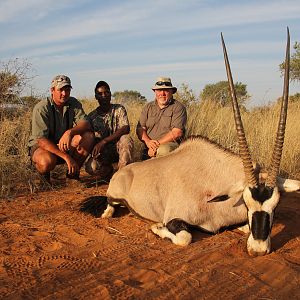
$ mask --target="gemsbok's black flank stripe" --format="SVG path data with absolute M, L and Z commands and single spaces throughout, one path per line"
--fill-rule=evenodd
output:
M 268 237 L 270 233 L 271 230 L 270 225 L 270 214 L 264 211 L 255 211 L 252 216 L 252 220 L 251 231 L 254 239 L 257 240 L 261 240 L 265 241 Z

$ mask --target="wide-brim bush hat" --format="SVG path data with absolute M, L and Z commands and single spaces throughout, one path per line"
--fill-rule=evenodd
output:
M 177 88 L 173 86 L 170 78 L 166 77 L 158 77 L 156 81 L 154 87 L 152 87 L 152 89 L 153 91 L 163 89 L 171 89 L 173 90 L 173 94 L 176 93 L 177 89 Z

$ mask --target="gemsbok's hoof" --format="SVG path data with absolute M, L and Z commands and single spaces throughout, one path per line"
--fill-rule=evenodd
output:
M 112 206 L 108 204 L 108 205 L 104 212 L 102 213 L 101 218 L 111 218 L 113 215 L 115 211 L 115 208 Z
M 156 223 L 152 225 L 151 228 L 152 232 L 157 235 L 159 235 L 160 230 L 164 227 L 163 223 Z
M 151 231 L 162 238 L 168 238 L 176 245 L 182 246 L 186 246 L 191 243 L 192 239 L 192 235 L 190 233 L 185 230 L 181 230 L 181 231 L 175 234 L 174 234 L 167 229 L 169 228 L 165 227 L 162 223 L 156 223 L 151 226 Z

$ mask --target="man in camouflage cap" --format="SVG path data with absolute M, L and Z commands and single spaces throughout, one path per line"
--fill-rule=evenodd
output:
M 33 110 L 32 119 L 32 130 L 28 145 L 30 150 L 30 156 L 37 170 L 46 180 L 50 182 L 50 172 L 54 169 L 57 164 L 66 163 L 68 168 L 67 178 L 78 180 L 80 169 L 91 149 L 94 141 L 94 135 L 90 124 L 80 102 L 75 98 L 70 96 L 72 86 L 70 78 L 64 75 L 58 75 L 52 79 L 50 91 L 52 96 L 37 103 Z
M 133 141 L 129 134 L 130 128 L 126 110 L 124 106 L 120 104 L 112 104 L 110 86 L 104 81 L 100 81 L 96 84 L 95 91 L 95 97 L 99 104 L 97 108 L 88 115 L 91 124 L 92 124 L 96 139 L 94 147 L 91 153 L 91 158 L 89 158 L 85 165 L 87 172 L 92 175 L 97 175 L 103 179 L 110 179 L 113 171 L 112 163 L 118 162 L 118 168 L 121 168 L 132 162 L 133 150 Z

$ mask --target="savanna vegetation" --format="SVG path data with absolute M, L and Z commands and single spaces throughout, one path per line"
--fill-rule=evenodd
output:
M 21 192 L 33 192 L 37 187 L 33 186 L 33 182 L 38 177 L 34 170 L 30 167 L 30 163 L 27 151 L 27 143 L 30 132 L 30 128 L 31 110 L 26 110 L 20 115 L 12 117 L 14 118 L 2 116 L 0 131 L 0 174 L 1 196 L 13 196 Z M 213 101 L 198 101 L 188 106 L 188 116 L 187 135 L 202 135 L 207 137 L 227 148 L 237 153 L 238 148 L 231 107 L 221 105 Z M 274 141 L 280 109 L 280 105 L 276 103 L 265 107 L 255 108 L 249 111 L 243 109 L 242 116 L 248 141 L 253 158 L 263 166 L 268 166 Z M 300 179 L 300 141 L 299 137 L 300 127 L 299 117 L 300 111 L 300 101 L 290 103 L 285 140 L 285 144 L 281 166 L 281 175 L 293 177 Z M 137 139 L 134 131 L 143 104 L 130 103 L 126 105 L 131 125 L 131 134 L 135 141 L 135 156 L 138 160 L 141 148 L 141 144 Z M 86 100 L 82 102 L 87 113 L 97 106 L 96 101 L 90 101 Z
M 14 102 L 18 99 L 22 99 L 26 103 L 26 107 L 14 114 L 1 112 L 0 117 L 0 197 L 12 197 L 17 194 L 34 192 L 37 188 L 34 183 L 38 176 L 31 166 L 28 154 L 27 143 L 30 132 L 31 110 L 34 104 L 40 99 L 34 95 L 20 98 L 20 93 L 31 77 L 26 75 L 30 66 L 25 62 L 12 61 L 1 65 L 0 76 L 1 81 L 0 94 L 0 104 Z M 199 97 L 192 91 L 187 84 L 183 84 L 179 87 L 175 98 L 184 103 L 188 110 L 187 136 L 192 135 L 202 135 L 237 153 L 238 147 L 228 92 L 226 82 L 221 81 L 205 86 Z M 249 98 L 245 84 L 236 82 L 238 100 L 242 108 L 242 117 L 252 157 L 257 162 L 264 167 L 268 167 L 277 128 L 280 109 L 280 102 L 274 99 L 274 103 L 267 106 L 254 108 L 250 110 L 246 110 L 246 103 Z M 299 137 L 300 127 L 299 117 L 300 113 L 300 94 L 290 96 L 290 100 L 282 162 L 280 171 L 281 175 L 300 179 L 300 141 Z M 137 139 L 135 129 L 141 110 L 146 100 L 138 91 L 122 91 L 113 93 L 114 101 L 126 105 L 131 125 L 131 134 L 135 142 L 135 159 L 138 161 L 142 145 Z M 88 113 L 97 106 L 96 100 L 82 99 L 84 110 Z M 292 57 L 292 63 L 296 66 L 300 59 L 299 51 L 299 43 L 294 46 L 297 54 Z M 293 80 L 300 80 L 295 74 Z M 300 64 L 298 64 L 298 73 L 300 69 Z M 295 68 L 293 73 L 298 74 Z
M 25 87 L 29 85 L 30 81 L 33 77 L 32 72 L 32 67 L 30 63 L 26 60 L 19 60 L 18 58 L 10 60 L 3 62 L 0 61 L 0 104 L 5 104 L 9 103 L 20 104 L 20 95 Z
M 290 67 L 290 79 L 293 81 L 300 81 L 300 43 L 296 41 L 293 46 L 294 50 L 294 52 L 291 56 Z M 284 62 L 282 62 L 279 67 L 282 74 L 283 76 L 284 70 Z

